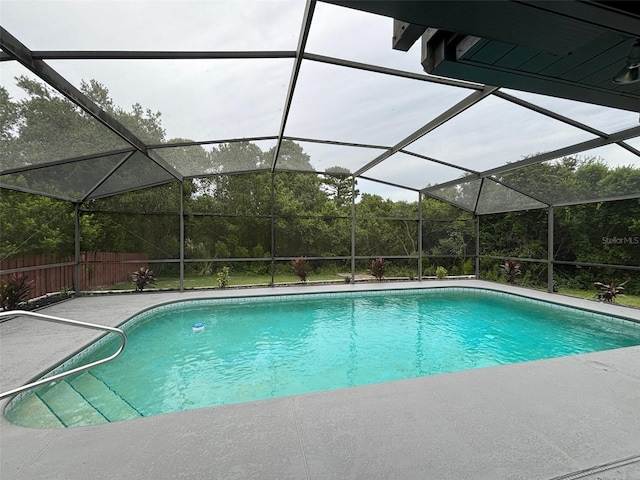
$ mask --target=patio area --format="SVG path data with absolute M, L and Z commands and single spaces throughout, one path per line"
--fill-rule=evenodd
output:
M 172 478 L 277 479 L 426 479 L 632 479 L 640 476 L 640 346 L 589 354 L 495 367 L 256 402 L 208 408 L 101 425 L 54 430 L 25 429 L 0 419 L 0 477 L 7 480 L 56 478 L 75 479 L 127 478 L 132 479 Z M 475 280 L 326 285 L 88 296 L 70 300 L 45 309 L 44 313 L 116 327 L 141 310 L 163 303 L 186 299 L 363 290 L 462 286 L 495 289 L 640 320 L 640 310 L 632 309 Z M 98 333 L 33 320 L 16 318 L 0 323 L 0 389 L 5 390 L 24 383 L 94 340 Z

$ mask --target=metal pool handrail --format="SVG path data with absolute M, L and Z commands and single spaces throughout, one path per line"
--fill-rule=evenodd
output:
M 61 373 L 32 382 L 6 392 L 0 393 L 0 399 L 8 397 L 35 387 L 63 378 L 108 362 L 114 359 L 124 350 L 127 340 L 125 333 L 121 329 L 74 320 L 67 319 L 39 313 L 27 311 L 15 311 L 0 312 L 0 318 L 8 316 L 29 316 L 56 323 L 71 325 L 102 331 L 117 333 L 121 338 L 121 344 L 117 351 L 108 357 L 93 362 Z

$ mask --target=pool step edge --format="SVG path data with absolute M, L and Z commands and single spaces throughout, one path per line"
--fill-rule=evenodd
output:
M 44 392 L 39 395 L 42 400 L 51 410 L 67 427 L 74 426 L 98 424 L 103 423 L 107 423 L 108 419 L 96 408 L 89 402 L 64 379 L 54 384 Z
M 56 415 L 42 398 L 33 391 L 23 397 L 17 405 L 6 411 L 5 417 L 11 422 L 24 427 L 45 429 L 56 428 L 63 428 L 66 426 Z
M 70 381 L 73 388 L 91 405 L 97 410 L 110 422 L 142 417 L 143 416 L 140 412 L 116 392 L 109 388 L 105 383 L 90 372 L 85 372 Z

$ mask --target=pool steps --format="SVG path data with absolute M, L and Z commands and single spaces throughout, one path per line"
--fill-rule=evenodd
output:
M 19 407 L 15 409 L 15 413 L 28 420 L 21 422 L 23 426 L 35 428 L 63 428 L 65 425 L 54 415 L 50 409 L 38 395 L 32 393 L 25 396 L 20 403 Z
M 88 371 L 71 381 L 71 385 L 79 392 L 80 392 L 87 402 L 97 410 L 109 421 L 130 419 L 142 416 L 138 411 L 119 395 L 111 389 L 103 382 L 89 372 Z
M 78 376 L 59 381 L 44 390 L 26 395 L 24 399 L 10 411 L 9 417 L 21 419 L 20 424 L 25 427 L 40 428 L 61 428 L 74 426 L 107 423 L 112 420 L 120 420 L 136 418 L 143 415 L 104 383 L 89 372 L 84 372 Z

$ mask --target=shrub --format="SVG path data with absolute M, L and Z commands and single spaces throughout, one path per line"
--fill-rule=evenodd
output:
M 442 279 L 446 277 L 447 277 L 448 273 L 447 269 L 441 266 L 438 266 L 436 269 L 436 276 L 438 279 Z
M 382 281 L 385 271 L 385 267 L 383 258 L 379 258 L 371 260 L 370 267 L 371 274 L 379 281 Z
M 230 275 L 230 268 L 227 266 L 223 266 L 219 272 L 217 274 L 217 279 L 218 287 L 221 288 L 225 288 L 229 285 Z
M 152 284 L 156 281 L 153 275 L 153 271 L 149 269 L 144 267 L 139 267 L 141 268 L 131 274 L 131 278 L 132 282 L 136 285 L 136 291 L 142 291 L 146 287 Z
M 475 260 L 472 258 L 467 258 L 462 264 L 461 270 L 463 275 L 470 275 L 475 274 Z
M 436 267 L 433 265 L 423 262 L 423 272 L 422 272 L 424 276 L 434 276 Z
M 514 284 L 516 280 L 516 277 L 521 275 L 521 271 L 520 266 L 516 261 L 512 260 L 505 260 L 503 264 L 500 267 L 500 269 L 505 276 L 507 280 L 510 284 Z
M 624 291 L 624 286 L 627 282 L 626 281 L 616 286 L 614 282 L 607 284 L 600 282 L 594 282 L 594 286 L 600 287 L 601 292 L 596 295 L 599 299 L 605 302 L 614 302 L 616 297 L 619 295 L 624 295 L 621 293 L 623 289 Z
M 22 303 L 26 302 L 29 298 L 29 294 L 33 286 L 33 282 L 27 280 L 27 276 L 23 274 L 11 274 L 6 282 L 4 281 L 0 282 L 0 305 L 3 310 L 14 310 Z
M 308 276 L 310 271 L 310 265 L 307 259 L 302 257 L 292 260 L 292 265 L 295 275 L 299 278 L 302 283 L 306 282 Z

